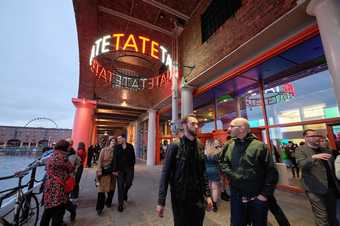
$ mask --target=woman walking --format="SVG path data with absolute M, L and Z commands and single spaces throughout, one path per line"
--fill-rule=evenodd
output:
M 213 203 L 213 211 L 215 212 L 218 210 L 217 205 L 217 203 L 221 194 L 221 185 L 220 180 L 221 182 L 220 173 L 218 159 L 218 154 L 221 150 L 221 145 L 219 141 L 217 140 L 210 139 L 206 141 L 205 151 L 206 157 L 207 155 L 206 162 L 206 174 L 208 178 L 209 182 L 209 186 L 211 191 Z
M 111 207 L 112 201 L 114 195 L 116 182 L 116 176 L 113 175 L 113 161 L 114 147 L 116 144 L 115 138 L 110 138 L 107 143 L 106 147 L 102 149 L 99 156 L 96 175 L 97 175 L 98 187 L 98 195 L 96 209 L 99 216 L 102 212 L 105 204 L 109 209 Z M 105 193 L 107 193 L 107 198 L 105 194 Z
M 50 221 L 52 220 L 52 226 L 63 226 L 63 217 L 65 210 L 65 205 L 68 200 L 68 195 L 65 191 L 65 181 L 68 176 L 74 169 L 72 165 L 68 160 L 68 153 L 69 143 L 65 140 L 60 140 L 56 145 L 53 152 L 52 156 L 47 160 L 46 169 L 46 174 L 47 178 L 44 184 L 43 200 L 45 208 L 40 222 L 40 226 L 49 226 Z

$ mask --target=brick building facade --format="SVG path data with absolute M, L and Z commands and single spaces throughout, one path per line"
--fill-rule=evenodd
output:
M 65 139 L 71 136 L 72 130 L 70 129 L 45 128 L 24 127 L 4 126 L 0 126 L 0 147 L 11 146 L 22 146 L 26 147 L 39 146 L 43 146 L 52 145 L 53 142 L 57 142 L 61 139 Z

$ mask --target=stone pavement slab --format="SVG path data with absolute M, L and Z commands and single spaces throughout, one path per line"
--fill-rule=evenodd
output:
M 95 209 L 97 193 L 94 180 L 95 176 L 95 169 L 91 168 L 85 169 L 82 178 L 80 188 L 79 206 L 76 221 L 72 224 L 76 226 L 92 226 L 96 225 L 105 226 L 113 225 L 126 226 L 164 226 L 173 225 L 171 209 L 170 194 L 168 194 L 167 204 L 164 218 L 160 218 L 156 215 L 155 208 L 157 202 L 158 186 L 161 170 L 161 166 L 147 167 L 144 163 L 140 162 L 135 166 L 135 177 L 133 185 L 129 193 L 129 199 L 123 213 L 117 212 L 117 190 L 115 194 L 113 204 L 111 208 L 105 208 L 102 215 L 98 216 Z M 290 221 L 292 226 L 314 226 L 311 208 L 304 194 L 299 194 L 280 191 L 276 191 L 276 196 L 279 204 L 283 209 Z M 229 226 L 229 202 L 220 201 L 219 205 L 219 209 L 217 213 L 211 212 L 206 212 L 204 226 Z M 278 225 L 270 213 L 269 216 L 269 225 L 274 226 Z M 69 216 L 67 214 L 65 220 L 68 223 Z

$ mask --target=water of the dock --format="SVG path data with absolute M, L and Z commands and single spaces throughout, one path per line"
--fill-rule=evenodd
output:
M 113 204 L 111 208 L 105 208 L 102 215 L 98 216 L 95 209 L 97 194 L 94 180 L 95 176 L 95 168 L 90 168 L 85 170 L 81 182 L 81 190 L 79 200 L 79 206 L 76 221 L 72 224 L 75 226 L 93 226 L 97 225 L 104 226 L 108 225 L 131 226 L 164 226 L 173 225 L 170 199 L 169 201 L 170 194 L 168 194 L 167 207 L 164 218 L 159 218 L 156 214 L 155 209 L 158 191 L 158 186 L 161 167 L 146 167 L 144 163 L 140 162 L 135 166 L 135 177 L 133 186 L 129 193 L 129 199 L 123 213 L 117 211 L 117 190 L 115 194 Z M 304 194 L 299 194 L 280 191 L 276 191 L 276 196 L 280 205 L 288 217 L 292 226 L 313 226 L 314 223 L 310 206 Z M 220 201 L 219 209 L 217 213 L 207 211 L 204 223 L 205 226 L 229 226 L 230 202 Z M 269 213 L 269 225 L 276 226 L 278 225 L 272 215 Z M 64 221 L 69 224 L 69 218 L 67 214 Z

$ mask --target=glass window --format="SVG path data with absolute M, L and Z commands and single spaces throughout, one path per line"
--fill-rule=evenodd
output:
M 243 117 L 248 119 L 251 127 L 253 128 L 261 126 L 264 126 L 264 119 L 263 114 L 261 108 L 261 101 L 258 86 L 258 82 L 252 77 L 256 77 L 257 74 L 252 71 L 247 73 L 232 80 L 227 81 L 214 89 L 215 97 L 216 95 L 217 123 L 217 129 L 227 129 L 229 126 L 231 120 L 237 117 Z
M 339 116 L 336 100 L 330 75 L 328 70 L 317 72 L 295 80 L 287 81 L 279 85 L 266 85 L 265 96 L 266 109 L 269 121 L 269 125 L 289 123 L 337 117 Z

